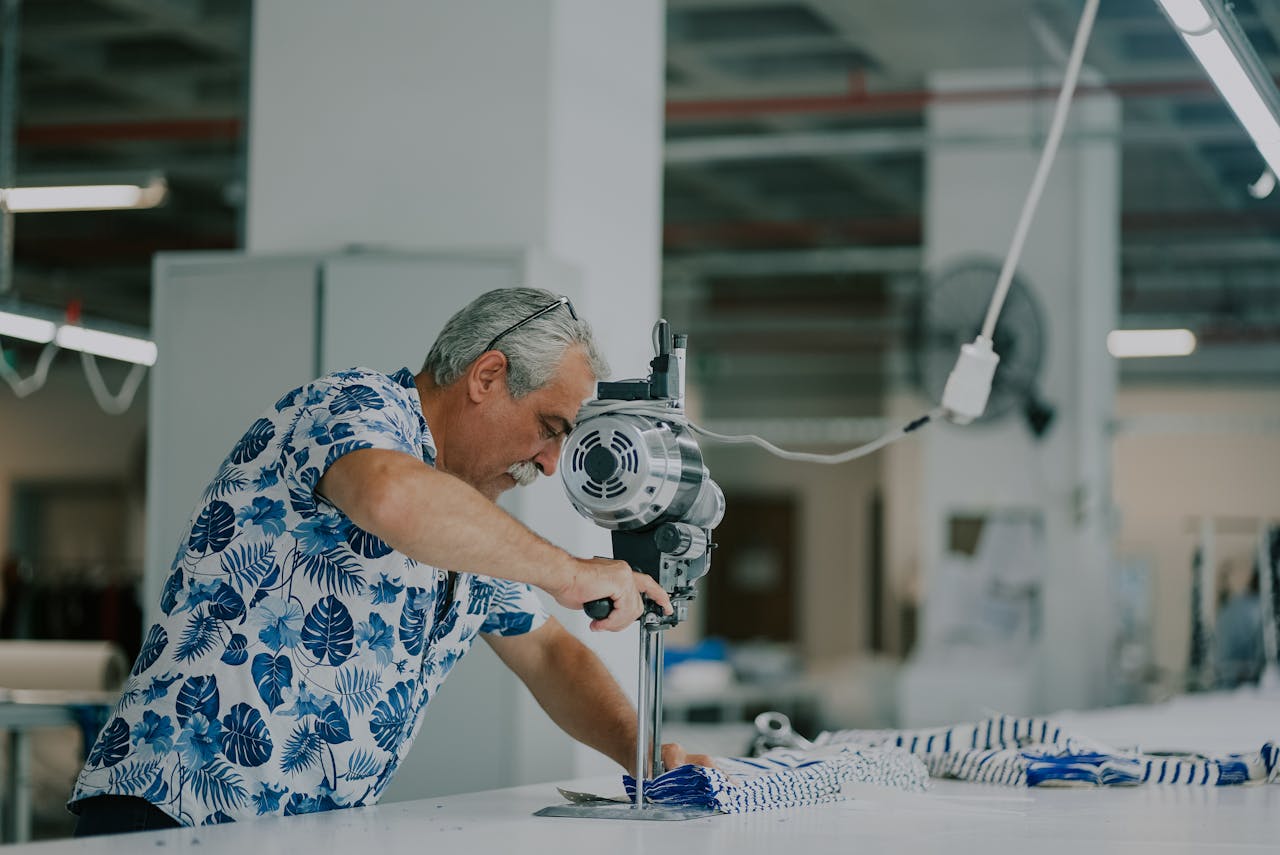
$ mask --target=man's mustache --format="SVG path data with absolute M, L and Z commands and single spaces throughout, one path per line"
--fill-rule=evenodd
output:
M 529 461 L 522 461 L 511 466 L 507 471 L 510 476 L 516 481 L 517 485 L 522 487 L 531 485 L 537 478 L 540 471 L 536 464 Z

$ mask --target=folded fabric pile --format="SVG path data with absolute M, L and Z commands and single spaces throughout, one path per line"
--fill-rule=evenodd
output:
M 735 813 L 818 804 L 842 799 L 844 786 L 851 783 L 870 783 L 918 793 L 926 788 L 928 773 L 923 762 L 899 747 L 864 748 L 849 744 L 834 744 L 807 750 L 781 748 L 772 750 L 757 758 L 717 758 L 718 769 L 689 765 L 679 767 L 646 782 L 645 801 L 663 805 L 710 808 L 725 813 Z M 626 775 L 624 781 L 629 797 L 635 798 L 634 780 Z
M 933 777 L 1015 786 L 1120 786 L 1148 783 L 1206 786 L 1233 785 L 1280 780 L 1280 747 L 1269 741 L 1258 752 L 1211 757 L 1192 754 L 1149 754 L 1115 748 L 1071 734 L 1046 718 L 1001 716 L 946 728 L 901 731 L 850 730 L 822 733 L 813 743 L 818 747 L 845 745 L 863 749 L 900 746 L 921 759 Z
M 662 805 L 701 807 L 731 813 L 811 805 L 844 799 L 846 785 L 853 783 L 875 784 L 911 792 L 924 791 L 929 777 L 1012 786 L 1130 786 L 1148 783 L 1199 786 L 1221 786 L 1280 781 L 1280 745 L 1268 741 L 1258 752 L 1220 756 L 1151 754 L 1118 749 L 1071 734 L 1046 718 L 998 716 L 975 723 L 925 730 L 844 730 L 819 734 L 811 748 L 776 748 L 756 758 L 716 758 L 717 769 L 688 765 L 671 770 L 646 783 L 646 801 Z M 629 775 L 623 778 L 629 797 L 635 798 L 634 780 Z

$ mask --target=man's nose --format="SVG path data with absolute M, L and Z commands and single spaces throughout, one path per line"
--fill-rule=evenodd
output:
M 554 475 L 557 469 L 559 456 L 563 438 L 558 436 L 543 445 L 541 449 L 532 461 L 544 475 L 550 476 Z

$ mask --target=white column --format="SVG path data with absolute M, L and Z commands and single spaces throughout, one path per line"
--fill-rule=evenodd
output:
M 965 428 L 939 424 L 922 433 L 922 498 L 919 549 L 925 586 L 943 558 L 949 515 L 1015 508 L 1040 509 L 1046 529 L 1041 645 L 1029 658 L 1027 704 L 1038 711 L 1089 705 L 1102 699 L 1111 631 L 1109 423 L 1115 398 L 1116 366 L 1105 350 L 1105 337 L 1117 318 L 1119 214 L 1119 105 L 1111 95 L 1079 96 L 1018 269 L 1043 311 L 1047 326 L 1046 357 L 1039 384 L 1042 397 L 1056 408 L 1057 418 L 1047 435 L 1036 441 L 1018 413 L 996 423 Z M 924 232 L 926 268 L 935 274 L 963 260 L 981 256 L 999 263 L 1005 255 L 1038 158 L 1053 106 L 1052 98 L 1031 101 L 1016 94 L 1046 84 L 1023 73 L 990 72 L 940 75 L 932 84 L 939 94 L 1010 91 L 1010 97 L 991 100 L 940 99 L 927 110 L 928 133 L 943 142 L 928 150 Z
M 659 311 L 660 194 L 663 93 L 663 4 L 655 0 L 381 0 L 375 3 L 316 3 L 312 0 L 258 0 L 255 7 L 246 248 L 252 253 L 328 252 L 352 244 L 408 250 L 487 247 L 532 249 L 568 263 L 582 273 L 586 297 L 577 308 L 593 323 L 617 376 L 636 376 L 648 370 L 650 325 Z M 578 554 L 609 554 L 608 537 L 570 509 L 557 478 L 503 503 L 539 532 Z M 636 669 L 635 631 L 609 636 L 588 634 L 581 616 L 561 613 L 561 619 L 598 651 L 630 692 Z M 572 774 L 617 770 L 593 752 L 576 747 Z M 534 780 L 539 770 L 523 769 L 520 777 Z

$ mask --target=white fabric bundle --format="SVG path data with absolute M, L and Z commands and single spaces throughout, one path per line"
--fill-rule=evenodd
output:
M 1269 741 L 1258 752 L 1218 756 L 1146 754 L 1112 747 L 1071 734 L 1047 718 L 1000 716 L 945 728 L 900 731 L 850 730 L 823 733 L 814 741 L 816 746 L 844 745 L 864 749 L 893 746 L 906 749 L 925 763 L 931 776 L 1011 786 L 1108 786 L 1150 783 L 1204 786 L 1223 786 L 1265 781 L 1275 782 L 1280 775 L 1277 763 L 1280 747 Z
M 1149 783 L 1191 786 L 1221 786 L 1280 781 L 1280 745 L 1268 741 L 1258 752 L 1218 756 L 1146 754 L 1118 749 L 1071 734 L 1047 718 L 1000 716 L 974 723 L 924 730 L 849 730 L 821 733 L 810 748 L 775 748 L 757 758 L 717 758 L 714 770 L 686 764 L 646 783 L 646 799 L 654 804 L 704 807 L 730 814 L 841 801 L 846 784 L 871 783 L 916 793 L 925 790 L 929 776 L 1008 786 L 1119 786 Z M 628 776 L 623 780 L 631 799 L 635 797 L 634 780 Z
M 923 791 L 927 787 L 928 772 L 921 761 L 900 748 L 863 748 L 847 744 L 834 744 L 826 747 L 806 750 L 782 748 L 772 750 L 757 758 L 716 758 L 717 768 L 686 765 L 670 771 L 645 784 L 646 800 L 656 804 L 707 807 L 727 814 L 816 804 L 839 800 L 847 783 L 869 783 L 915 792 Z M 634 801 L 634 780 L 629 775 L 623 779 L 628 793 Z

